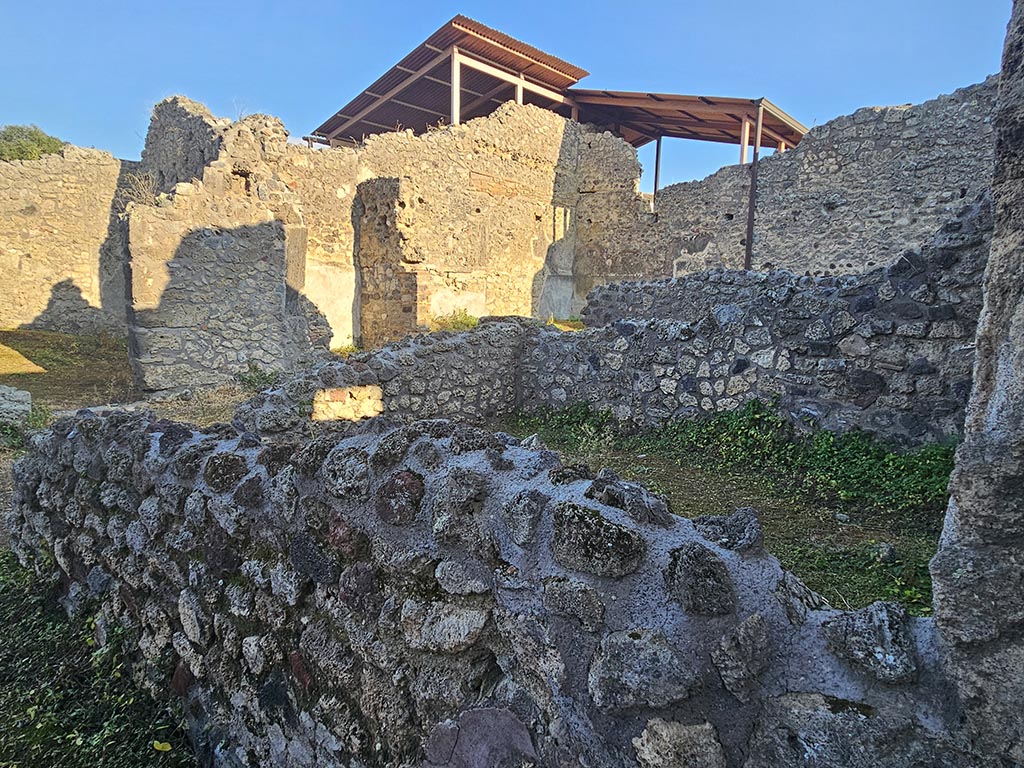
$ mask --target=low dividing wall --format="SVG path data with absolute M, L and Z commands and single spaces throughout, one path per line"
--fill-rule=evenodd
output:
M 991 208 L 985 197 L 943 228 L 921 255 L 909 254 L 892 266 L 860 276 L 809 279 L 784 272 L 758 273 L 718 270 L 664 282 L 613 285 L 594 290 L 585 317 L 592 328 L 568 333 L 530 321 L 505 318 L 487 320 L 475 332 L 417 337 L 344 360 L 328 360 L 240 409 L 239 423 L 252 430 L 291 429 L 306 420 L 319 392 L 360 385 L 380 386 L 382 410 L 398 419 L 448 416 L 479 422 L 518 411 L 588 402 L 626 424 L 647 427 L 666 421 L 734 410 L 753 398 L 774 402 L 795 421 L 837 430 L 861 429 L 909 445 L 960 436 L 972 372 L 974 336 L 991 231 Z
M 973 364 L 973 339 L 981 302 L 981 284 L 988 253 L 992 217 L 985 199 L 945 226 L 921 254 L 909 252 L 893 265 L 861 275 L 832 278 L 797 277 L 787 272 L 753 273 L 719 270 L 661 282 L 608 285 L 594 290 L 584 314 L 586 324 L 599 327 L 574 335 L 545 334 L 523 367 L 525 402 L 554 406 L 584 400 L 612 411 L 622 421 L 649 424 L 667 419 L 734 409 L 747 398 L 775 399 L 799 421 L 805 418 L 832 429 L 862 428 L 911 443 L 960 435 Z
M 362 429 L 305 440 L 277 432 L 274 441 L 222 427 L 203 432 L 143 415 L 85 415 L 60 422 L 34 439 L 31 454 L 16 465 L 16 505 L 5 521 L 19 557 L 41 569 L 59 569 L 69 584 L 65 602 L 72 611 L 95 611 L 98 642 L 119 624 L 138 642 L 131 655 L 137 677 L 158 695 L 181 697 L 200 756 L 216 766 L 371 766 L 594 765 L 776 768 L 805 765 L 809 752 L 821 768 L 848 768 L 850 754 L 866 765 L 895 768 L 914 764 L 969 768 L 994 764 L 963 749 L 949 729 L 956 726 L 930 620 L 910 620 L 897 605 L 880 603 L 854 613 L 834 612 L 764 551 L 753 511 L 691 521 L 669 515 L 664 502 L 633 483 L 559 463 L 556 455 L 503 436 L 434 419 L 389 431 L 376 419 Z

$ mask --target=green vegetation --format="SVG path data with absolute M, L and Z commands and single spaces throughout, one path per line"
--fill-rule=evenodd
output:
M 936 548 L 947 498 L 946 487 L 953 463 L 953 444 L 930 445 L 904 452 L 860 432 L 843 433 L 799 430 L 768 405 L 753 400 L 742 409 L 708 418 L 673 422 L 654 430 L 631 434 L 621 431 L 608 412 L 595 411 L 585 404 L 552 412 L 518 417 L 505 427 L 518 434 L 537 432 L 548 444 L 577 460 L 604 464 L 668 497 L 675 512 L 688 516 L 729 512 L 738 505 L 759 508 L 770 550 L 788 567 L 839 607 L 857 607 L 878 599 L 899 599 L 919 616 L 930 612 L 931 588 L 927 563 Z
M 238 381 L 242 388 L 249 392 L 258 393 L 273 387 L 278 383 L 280 376 L 279 372 L 271 371 L 262 369 L 250 360 L 247 372 L 236 374 L 235 379 Z
M 56 586 L 19 567 L 12 553 L 0 549 L 0 623 L 7 633 L 0 650 L 0 768 L 33 768 L 37 766 L 60 766 L 64 768 L 159 768 L 197 765 L 188 745 L 180 714 L 137 690 L 122 660 L 122 647 L 131 640 L 121 628 L 108 631 L 108 644 L 98 647 L 94 638 L 95 625 L 92 620 L 68 619 L 57 605 Z
M 448 314 L 435 316 L 431 320 L 429 326 L 429 330 L 433 332 L 440 331 L 463 331 L 470 330 L 477 327 L 479 323 L 479 319 L 468 314 L 465 309 L 459 309 Z
M 7 125 L 0 128 L 0 160 L 6 161 L 17 160 L 35 160 L 47 154 L 54 154 L 59 153 L 63 150 L 64 142 L 54 137 L 50 136 L 34 125 Z
M 25 432 L 10 425 L 0 425 L 0 448 L 6 448 L 14 450 L 19 450 L 25 448 L 27 437 L 27 431 L 42 429 L 49 425 L 53 419 L 53 413 L 47 406 L 40 404 L 33 404 L 25 426 Z

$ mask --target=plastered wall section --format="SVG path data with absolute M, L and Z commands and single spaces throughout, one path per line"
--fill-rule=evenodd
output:
M 132 171 L 134 164 L 121 162 L 108 153 L 66 145 L 63 154 L 53 154 L 34 161 L 0 161 L 0 293 L 0 328 L 27 326 L 49 330 L 123 333 L 125 304 L 124 253 L 113 209 L 120 174 Z

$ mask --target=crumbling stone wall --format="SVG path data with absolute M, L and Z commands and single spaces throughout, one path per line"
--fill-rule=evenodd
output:
M 381 412 L 398 421 L 406 422 L 426 418 L 451 418 L 477 424 L 517 411 L 520 397 L 518 367 L 536 326 L 515 318 L 485 319 L 475 331 L 463 333 L 444 332 L 409 338 L 375 351 L 355 354 L 346 358 L 330 357 L 293 376 L 281 386 L 258 395 L 238 408 L 234 422 L 240 429 L 267 434 L 311 430 L 310 417 L 319 421 L 317 401 L 346 402 L 350 396 L 371 387 L 380 404 L 372 410 L 354 409 L 351 414 L 339 417 L 352 421 Z
M 509 104 L 490 117 L 417 137 L 400 132 L 371 137 L 362 147 L 315 150 L 289 143 L 282 125 L 274 119 L 256 115 L 235 123 L 217 120 L 195 103 L 177 96 L 161 104 L 155 112 L 143 165 L 164 187 L 176 179 L 162 203 L 194 231 L 215 226 L 243 226 L 268 217 L 306 229 L 303 295 L 330 326 L 331 343 L 340 346 L 364 336 L 365 343 L 378 344 L 426 327 L 433 318 L 462 308 L 473 314 L 568 314 L 571 310 L 578 141 L 588 130 L 539 108 Z M 175 232 L 169 231 L 160 250 L 166 260 L 172 257 Z M 201 135 L 198 148 L 164 136 Z M 134 240 L 132 246 L 151 251 L 148 230 L 143 240 Z M 226 213 L 233 206 L 242 212 L 233 225 Z M 138 206 L 131 214 L 144 219 L 152 215 Z M 634 160 L 628 183 L 635 189 L 635 156 Z M 158 265 L 159 255 L 146 255 L 143 260 Z M 235 275 L 225 273 L 221 281 L 228 285 Z
M 596 288 L 585 312 L 586 324 L 597 327 L 573 334 L 542 333 L 522 368 L 523 403 L 556 407 L 583 400 L 611 410 L 620 421 L 649 425 L 666 420 L 735 409 L 750 398 L 773 399 L 799 423 L 806 419 L 841 432 L 856 426 L 909 444 L 960 435 L 971 378 L 974 330 L 981 304 L 980 283 L 987 259 L 991 218 L 985 199 L 945 226 L 921 255 L 909 253 L 891 266 L 862 275 L 827 278 L 799 277 L 787 272 L 710 271 L 657 283 L 624 283 Z
M 175 96 L 159 102 L 154 108 L 141 159 L 141 172 L 151 175 L 154 191 L 158 193 L 170 193 L 177 184 L 202 179 L 206 166 L 218 159 L 223 141 L 223 132 L 232 122 L 227 119 L 214 117 L 206 106 L 182 96 Z
M 642 427 L 739 408 L 751 398 L 774 402 L 796 422 L 842 431 L 858 428 L 910 445 L 960 436 L 971 379 L 974 334 L 981 303 L 981 279 L 988 255 L 991 215 L 985 196 L 942 229 L 921 255 L 908 254 L 894 265 L 860 276 L 813 278 L 780 271 L 767 273 L 715 270 L 664 282 L 607 286 L 594 290 L 586 315 L 589 329 L 568 333 L 534 323 L 506 318 L 486 322 L 475 332 L 414 337 L 381 350 L 323 363 L 240 409 L 238 426 L 251 431 L 291 430 L 308 421 L 309 404 L 335 390 L 369 385 L 382 387 L 380 409 L 399 420 L 444 416 L 479 422 L 518 411 L 588 402 L 625 424 Z
M 1024 59 L 1024 4 L 1015 1 L 1005 46 L 996 129 L 996 167 L 993 188 L 995 227 L 985 283 L 985 301 L 976 340 L 977 357 L 964 441 L 958 450 L 950 487 L 951 497 L 939 552 L 932 563 L 937 623 L 948 649 L 947 669 L 958 690 L 976 749 L 1002 757 L 1007 765 L 1024 765 L 1024 717 L 1018 703 L 1024 695 L 1024 677 L 1019 672 L 1024 661 L 1024 643 L 1020 632 L 1024 614 L 1024 552 L 1020 546 L 1024 526 L 1024 274 Z
M 851 613 L 832 610 L 764 551 L 756 514 L 748 509 L 692 521 L 672 516 L 660 498 L 609 473 L 561 465 L 555 454 L 528 442 L 434 419 L 391 430 L 380 421 L 307 440 L 217 428 L 204 432 L 144 415 L 84 413 L 34 437 L 31 454 L 18 463 L 16 501 L 5 521 L 19 557 L 41 569 L 59 570 L 68 586 L 65 603 L 72 611 L 97 610 L 97 641 L 120 625 L 138 640 L 131 654 L 136 678 L 158 695 L 180 695 L 201 757 L 218 766 L 602 765 L 776 768 L 814 763 L 823 768 L 923 764 L 965 768 L 994 765 L 962 744 L 940 665 L 933 623 L 885 602 Z
M 798 274 L 830 275 L 862 272 L 891 263 L 908 250 L 919 252 L 939 227 L 989 187 L 993 163 L 992 126 L 999 77 L 995 77 L 918 105 L 865 108 L 812 129 L 795 149 L 760 160 L 753 251 L 753 269 L 787 269 Z M 675 276 L 714 267 L 741 268 L 744 262 L 749 188 L 748 168 L 731 165 L 700 181 L 671 185 L 658 192 L 656 215 L 641 206 L 630 214 L 626 208 L 612 223 L 579 236 L 580 255 L 591 260 L 582 272 L 595 284 L 617 280 Z
M 0 328 L 26 326 L 45 330 L 125 333 L 125 251 L 116 209 L 119 180 L 135 170 L 135 164 L 117 160 L 106 152 L 66 145 L 62 154 L 52 154 L 33 161 L 0 161 L 0 275 Z

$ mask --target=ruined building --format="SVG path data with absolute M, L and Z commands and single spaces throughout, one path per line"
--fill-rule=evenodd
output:
M 769 114 L 763 122 L 765 146 L 778 146 L 784 133 L 797 146 L 759 162 L 752 238 L 747 237 L 752 165 L 729 166 L 707 179 L 659 189 L 655 208 L 638 194 L 639 166 L 633 145 L 681 129 L 660 111 L 696 113 L 694 106 L 637 107 L 636 99 L 570 87 L 582 70 L 539 86 L 541 64 L 558 61 L 527 46 L 535 71 L 518 59 L 522 82 L 510 83 L 472 68 L 508 40 L 476 42 L 456 19 L 407 57 L 387 77 L 420 72 L 442 42 L 449 57 L 403 85 L 375 84 L 346 108 L 356 114 L 325 123 L 323 133 L 366 139 L 320 150 L 292 143 L 279 120 L 259 115 L 236 122 L 214 118 L 203 106 L 178 96 L 156 106 L 140 164 L 121 162 L 99 151 L 73 148 L 38 161 L 0 163 L 0 255 L 6 279 L 0 287 L 0 326 L 129 332 L 136 373 L 143 390 L 159 391 L 224 382 L 249 365 L 290 370 L 313 349 L 356 343 L 368 348 L 425 328 L 433 318 L 463 309 L 471 315 L 518 315 L 543 319 L 578 315 L 593 287 L 625 280 L 669 278 L 712 267 L 741 267 L 749 253 L 754 269 L 781 268 L 812 276 L 857 273 L 891 264 L 907 251 L 919 252 L 939 228 L 987 187 L 996 79 L 914 107 L 867 108 L 814 129 L 804 136 Z M 428 87 L 466 97 L 456 113 L 461 124 L 383 132 L 388 108 L 404 110 L 395 120 L 410 120 L 410 103 Z M 718 100 L 734 118 L 728 130 L 686 121 L 693 136 L 741 142 L 767 102 Z M 442 87 L 453 71 L 462 72 L 459 91 Z M 635 132 L 638 109 L 647 110 L 646 134 Z M 545 100 L 554 87 L 575 106 Z
M 383 338 L 416 329 L 430 313 L 471 301 L 488 313 L 495 302 L 576 306 L 587 292 L 586 330 L 570 334 L 516 317 L 487 318 L 476 331 L 411 336 L 346 358 L 324 355 L 239 407 L 232 422 L 202 430 L 135 411 L 81 412 L 36 435 L 15 470 L 16 499 L 4 522 L 23 562 L 61 575 L 68 610 L 96 610 L 97 638 L 123 626 L 136 679 L 155 695 L 180 698 L 201 760 L 216 766 L 560 766 L 739 768 L 1011 768 L 1024 764 L 1021 518 L 1024 513 L 1023 228 L 1019 213 L 1024 196 L 1024 2 L 1013 6 L 1001 77 L 918 107 L 863 111 L 813 130 L 793 149 L 761 163 L 754 245 L 757 271 L 731 269 L 745 254 L 735 224 L 748 178 L 740 167 L 662 191 L 654 213 L 636 195 L 636 156 L 623 140 L 535 106 L 506 103 L 484 118 L 422 134 L 382 133 L 357 146 L 318 150 L 287 143 L 279 122 L 260 116 L 231 124 L 180 98 L 158 105 L 141 167 L 159 193 L 80 236 L 127 254 L 128 320 L 143 381 L 153 389 L 176 386 L 208 365 L 225 375 L 249 356 L 278 361 L 343 328 Z M 526 407 L 588 401 L 636 424 L 729 410 L 751 397 L 774 399 L 785 412 L 840 430 L 861 427 L 910 445 L 963 433 L 941 547 L 933 563 L 935 618 L 911 618 L 897 602 L 846 612 L 829 606 L 765 550 L 755 509 L 687 520 L 670 514 L 660 497 L 607 471 L 565 464 L 536 440 L 487 431 L 483 421 Z M 74 151 L 45 167 L 51 179 L 77 161 L 118 189 L 116 167 Z M 952 154 L 938 142 L 954 125 L 980 138 Z M 22 220 L 58 215 L 51 204 L 23 199 Z M 82 317 L 108 317 L 83 290 Z M 38 167 L 14 163 L 7 173 L 30 174 Z

